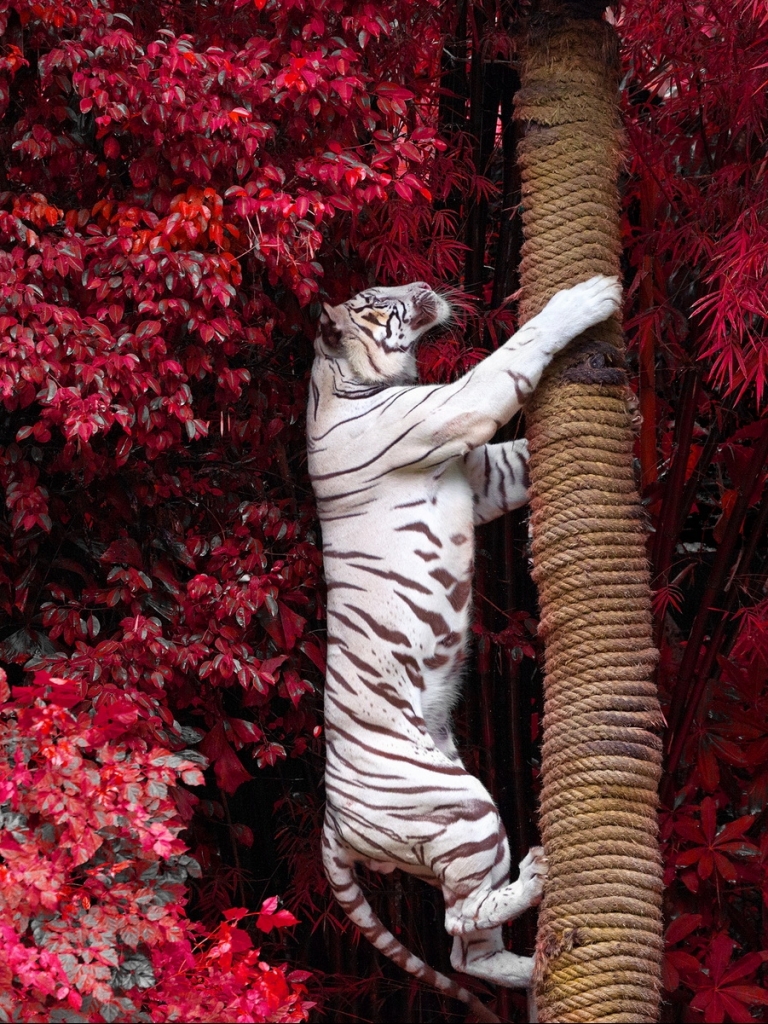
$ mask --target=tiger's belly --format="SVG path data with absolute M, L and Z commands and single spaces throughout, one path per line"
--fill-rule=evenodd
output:
M 322 519 L 324 564 L 328 588 L 329 669 L 326 690 L 326 717 L 330 722 L 354 712 L 361 723 L 386 728 L 396 723 L 396 735 L 381 734 L 382 749 L 405 742 L 432 743 L 423 731 L 423 718 L 437 704 L 451 704 L 461 674 L 469 619 L 474 549 L 471 492 L 458 464 L 436 479 L 417 476 L 387 481 L 386 496 L 346 518 Z

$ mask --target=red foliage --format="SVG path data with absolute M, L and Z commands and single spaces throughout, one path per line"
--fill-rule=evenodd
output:
M 0 520 L 0 657 L 17 681 L 23 667 L 69 681 L 55 686 L 53 700 L 8 714 L 32 765 L 46 755 L 40 731 L 52 730 L 78 789 L 52 826 L 60 850 L 35 845 L 53 841 L 35 790 L 19 776 L 13 796 L 26 816 L 18 864 L 4 845 L 2 870 L 19 869 L 19 916 L 5 933 L 16 989 L 30 1019 L 61 999 L 89 998 L 88 1020 L 147 1012 L 165 1019 L 300 1019 L 305 1011 L 293 980 L 263 964 L 232 917 L 209 935 L 184 916 L 185 877 L 199 861 L 205 873 L 194 894 L 196 913 L 208 922 L 248 896 L 244 850 L 257 856 L 262 822 L 232 820 L 229 802 L 264 768 L 270 770 L 320 744 L 314 693 L 323 668 L 321 565 L 308 489 L 302 477 L 305 376 L 319 295 L 337 302 L 378 276 L 439 279 L 460 270 L 455 215 L 431 205 L 467 180 L 467 161 L 445 161 L 434 123 L 441 32 L 431 3 L 347 3 L 343 0 L 235 1 L 199 6 L 79 0 L 64 7 L 48 0 L 0 0 L 0 398 L 4 412 L 0 457 L 5 510 Z M 117 794 L 131 790 L 131 829 L 114 809 L 93 829 L 88 814 L 114 772 Z M 56 877 L 69 902 L 38 907 L 30 872 L 36 857 Z M 203 778 L 177 751 L 191 742 L 208 762 L 202 798 L 175 786 L 175 804 L 158 789 Z M 253 926 L 269 934 L 295 920 L 267 900 Z M 177 836 L 187 823 L 195 861 Z
M 2 673 L 0 736 L 0 802 L 3 806 L 0 842 L 0 931 L 4 946 L 0 1007 L 6 1016 L 46 1022 L 55 1006 L 71 1007 L 86 1021 L 126 1019 L 217 1021 L 224 1019 L 248 1022 L 305 1020 L 311 1004 L 302 999 L 305 976 L 263 964 L 248 932 L 237 925 L 249 911 L 229 910 L 213 933 L 189 921 L 185 911 L 185 880 L 201 870 L 178 835 L 186 827 L 187 800 L 178 801 L 178 784 L 201 785 L 205 759 L 195 751 L 179 749 L 180 743 L 158 744 L 152 722 L 153 710 L 133 688 L 92 687 L 39 672 L 31 686 L 17 688 L 12 701 Z M 265 902 L 255 924 L 263 931 L 298 923 L 286 910 L 276 911 L 277 898 Z
M 627 201 L 627 241 L 631 266 L 629 335 L 638 357 L 638 395 L 643 419 L 637 448 L 653 532 L 650 543 L 661 659 L 658 678 L 668 721 L 662 821 L 669 925 L 665 983 L 680 1020 L 762 1020 L 760 1008 L 768 1003 L 761 967 L 768 956 L 766 880 L 768 786 L 764 767 L 768 741 L 768 618 L 765 605 L 768 423 L 765 417 L 768 356 L 764 278 L 768 251 L 763 223 L 768 187 L 763 172 L 766 136 L 765 54 L 768 50 L 768 26 L 763 5 L 752 2 L 626 0 L 620 20 L 628 84 L 624 95 L 631 164 Z
M 642 207 L 642 223 L 634 229 L 634 254 L 645 262 L 634 286 L 644 281 L 650 301 L 640 324 L 644 345 L 661 329 L 677 359 L 700 358 L 706 362 L 709 378 L 728 392 L 765 404 L 768 373 L 765 320 L 768 313 L 764 281 L 768 267 L 768 235 L 762 214 L 766 191 L 764 173 L 768 28 L 763 4 L 755 0 L 714 0 L 693 4 L 680 0 L 630 0 L 624 3 L 620 26 L 631 83 L 627 91 L 629 132 L 637 184 L 634 194 Z
M 433 0 L 231 0 L 205 5 L 0 0 L 0 479 L 6 502 L 0 521 L 0 658 L 20 684 L 23 670 L 45 673 L 4 705 L 9 768 L 2 834 L 4 989 L 30 1019 L 46 1019 L 59 1003 L 96 1020 L 147 1013 L 151 1019 L 302 1019 L 301 976 L 266 966 L 251 942 L 295 921 L 289 911 L 248 892 L 249 870 L 269 842 L 262 808 L 282 792 L 280 850 L 294 872 L 291 908 L 313 925 L 333 923 L 311 838 L 319 817 L 316 756 L 321 734 L 315 694 L 323 669 L 323 604 L 316 527 L 302 468 L 305 380 L 319 299 L 336 302 L 375 280 L 466 284 L 476 299 L 459 298 L 453 336 L 424 346 L 421 369 L 434 380 L 458 374 L 503 337 L 512 323 L 520 197 L 515 183 L 508 22 L 528 4 L 439 5 Z M 668 883 L 668 991 L 678 1020 L 749 1020 L 764 1003 L 768 771 L 768 605 L 766 601 L 766 320 L 765 145 L 768 24 L 759 0 L 625 0 L 616 11 L 625 60 L 627 327 L 642 420 L 637 454 L 650 522 L 662 693 L 669 722 L 662 830 Z M 533 804 L 529 736 L 538 723 L 532 676 L 534 604 L 525 580 L 492 593 L 479 582 L 479 709 L 460 720 L 476 767 L 509 803 L 519 846 L 531 841 L 520 813 Z M 332 930 L 316 964 L 343 975 L 346 945 Z M 504 549 L 522 577 L 524 531 Z M 510 755 L 506 725 L 531 711 Z

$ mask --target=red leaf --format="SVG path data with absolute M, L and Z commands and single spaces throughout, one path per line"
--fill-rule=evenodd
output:
M 744 956 L 729 970 L 723 975 L 722 984 L 729 984 L 738 979 L 744 977 L 757 971 L 762 964 L 768 959 L 768 951 L 752 952 Z
M 675 832 L 683 838 L 691 842 L 703 845 L 705 842 L 703 832 L 698 824 L 688 819 L 680 819 L 674 823 Z
M 307 620 L 291 609 L 283 601 L 278 601 L 278 605 L 280 616 L 280 620 L 285 637 L 285 645 L 288 650 L 292 649 L 295 645 L 296 641 L 302 634 Z
M 735 882 L 737 879 L 737 873 L 735 868 L 727 858 L 718 852 L 714 852 L 714 862 L 718 872 L 722 877 L 728 881 Z
M 273 896 L 265 899 L 262 903 L 260 910 L 260 914 L 270 915 L 274 914 L 278 906 L 279 902 L 278 896 Z
M 253 947 L 253 942 L 248 932 L 237 928 L 232 928 L 229 935 L 229 940 L 232 952 L 236 953 L 241 952 L 245 952 Z
M 707 1024 L 722 1024 L 725 1016 L 725 1010 L 718 993 L 712 990 L 706 990 L 696 994 L 691 1001 L 691 1007 L 704 1011 Z
M 287 659 L 289 655 L 279 655 L 281 656 L 265 659 L 259 666 L 259 671 L 267 674 L 272 677 L 274 677 L 277 670 Z M 271 682 L 275 682 L 273 678 Z
M 263 902 L 259 915 L 256 922 L 258 928 L 263 931 L 268 933 L 274 928 L 278 928 L 290 926 L 298 923 L 298 919 L 285 909 L 277 911 L 278 901 L 278 897 L 271 897 Z
M 242 919 L 249 914 L 248 908 L 239 908 L 235 907 L 233 908 L 229 908 L 223 911 L 223 917 L 228 921 L 237 921 Z
M 675 858 L 675 862 L 677 866 L 685 867 L 690 866 L 698 861 L 703 856 L 705 849 L 701 847 L 696 847 L 696 848 L 680 852 Z
M 697 914 L 685 913 L 680 915 L 671 922 L 666 931 L 665 940 L 668 945 L 672 945 L 680 941 L 686 937 L 692 932 L 701 926 L 702 920 L 702 914 Z
M 711 844 L 715 837 L 716 827 L 716 806 L 711 797 L 705 797 L 701 805 L 701 821 L 703 834 L 707 844 Z
M 143 556 L 137 543 L 131 538 L 126 537 L 112 542 L 100 557 L 101 561 L 106 564 L 126 564 L 140 570 L 143 568 Z
M 696 974 L 702 966 L 695 956 L 682 950 L 675 950 L 665 955 L 678 971 L 682 971 L 689 974 Z
M 217 783 L 221 789 L 230 794 L 236 792 L 240 785 L 252 780 L 252 776 L 245 769 L 231 746 L 227 743 L 223 753 L 212 763 Z
M 724 933 L 719 933 L 711 942 L 707 960 L 710 967 L 712 980 L 719 983 L 728 964 L 731 958 L 735 943 L 729 936 Z
M 748 1005 L 768 1005 L 768 993 L 765 989 L 755 985 L 737 985 L 727 987 L 727 993 L 737 999 Z
M 263 736 L 262 730 L 253 722 L 243 719 L 230 717 L 226 720 L 241 744 L 255 742 L 261 739 Z
M 703 851 L 699 859 L 697 871 L 700 878 L 707 879 L 712 873 L 714 869 L 714 855 L 708 851 Z
M 680 981 L 679 973 L 671 962 L 668 956 L 664 956 L 662 963 L 662 982 L 663 988 L 669 992 L 673 992 L 679 987 Z
M 717 835 L 717 844 L 719 845 L 726 842 L 740 837 L 751 827 L 755 820 L 755 815 L 747 815 L 739 818 L 732 822 L 726 824 Z
M 252 777 L 243 766 L 227 739 L 225 735 L 223 722 L 219 722 L 206 736 L 200 744 L 199 749 L 209 760 L 213 767 L 217 783 L 221 789 L 228 793 L 234 793 L 245 782 L 250 781 Z
M 320 645 L 310 641 L 304 641 L 299 646 L 302 651 L 313 663 L 321 673 L 325 673 L 326 667 L 326 662 L 323 650 Z
M 232 833 L 239 844 L 248 848 L 252 848 L 254 841 L 254 835 L 252 829 L 247 825 L 240 823 L 235 823 L 232 827 Z
M 744 1004 L 738 998 L 734 998 L 732 990 L 720 990 L 718 994 L 723 1006 L 733 1021 L 737 1024 L 753 1024 L 755 1019 Z

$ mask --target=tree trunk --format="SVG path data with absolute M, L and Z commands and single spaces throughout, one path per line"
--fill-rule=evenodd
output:
M 633 432 L 628 408 L 621 326 L 616 317 L 576 340 L 547 372 L 526 412 L 531 458 L 534 577 L 539 588 L 546 671 L 541 816 L 543 843 L 550 863 L 537 940 L 537 1000 L 541 1022 L 658 1020 L 662 939 L 661 903 L 662 873 L 657 838 L 657 791 L 660 775 L 659 707 L 651 676 L 655 661 L 643 516 L 633 475 Z M 620 250 L 617 181 L 621 144 L 617 107 L 617 43 L 613 28 L 599 19 L 604 4 L 560 4 L 534 13 L 524 56 L 515 116 L 526 126 L 520 147 L 525 237 L 521 267 L 521 321 L 536 315 L 555 292 L 597 274 L 618 275 Z

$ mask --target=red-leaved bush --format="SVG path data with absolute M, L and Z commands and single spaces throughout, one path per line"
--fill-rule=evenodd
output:
M 320 745 L 315 690 L 323 669 L 321 563 L 309 493 L 302 475 L 305 378 L 320 293 L 339 302 L 376 274 L 439 277 L 459 271 L 456 213 L 431 205 L 465 182 L 469 160 L 444 162 L 434 118 L 440 35 L 437 10 L 429 4 L 227 0 L 211 5 L 136 4 L 122 0 L 0 0 L 0 481 L 5 501 L 0 523 L 0 657 L 15 685 L 7 726 L 22 757 L 10 791 L 1 869 L 17 873 L 6 941 L 9 999 L 24 998 L 24 1016 L 45 1015 L 58 1000 L 95 1020 L 149 1014 L 163 1020 L 298 1019 L 306 1012 L 294 983 L 259 960 L 244 928 L 221 916 L 268 896 L 268 825 L 248 808 L 259 768 L 276 777 L 283 764 Z M 51 749 L 72 781 L 26 782 L 24 772 L 41 772 Z M 24 692 L 30 670 L 64 680 L 46 696 Z M 63 787 L 68 802 L 55 812 L 43 801 Z M 40 896 L 28 873 L 37 861 L 46 881 Z M 198 767 L 179 752 L 192 743 Z M 198 862 L 203 878 L 186 879 Z M 197 921 L 184 917 L 188 897 Z M 187 825 L 188 851 L 177 835 Z
M 302 999 L 304 974 L 263 963 L 248 931 L 239 926 L 248 910 L 228 909 L 221 924 L 211 932 L 187 918 L 185 881 L 201 871 L 178 834 L 187 826 L 189 796 L 179 800 L 178 784 L 201 785 L 205 760 L 198 752 L 158 743 L 150 727 L 157 710 L 134 688 L 101 687 L 91 695 L 85 685 L 39 672 L 30 686 L 17 688 L 11 700 L 4 674 L 0 680 L 0 803 L 3 807 L 0 840 L 0 935 L 4 952 L 0 972 L 0 1010 L 7 1020 L 48 1021 L 54 1007 L 71 1007 L 81 1020 L 304 1021 L 311 1004 Z M 263 932 L 297 922 L 273 900 L 267 901 L 255 923 Z

